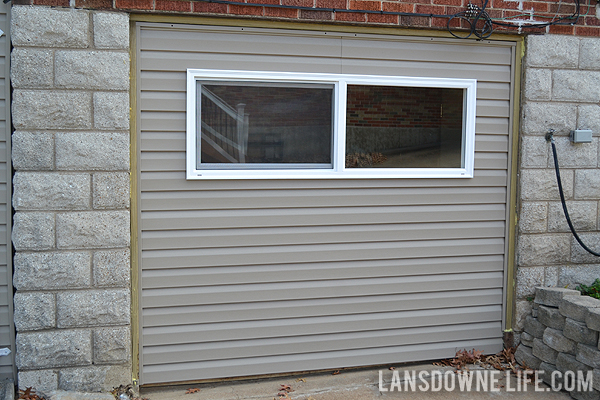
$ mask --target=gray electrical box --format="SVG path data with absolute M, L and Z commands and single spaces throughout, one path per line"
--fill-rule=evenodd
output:
M 572 130 L 570 134 L 570 138 L 571 142 L 576 143 L 591 143 L 592 141 L 592 130 Z

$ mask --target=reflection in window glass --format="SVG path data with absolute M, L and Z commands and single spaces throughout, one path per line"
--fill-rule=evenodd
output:
M 217 82 L 200 82 L 201 101 L 199 109 L 200 139 L 200 160 L 198 168 L 206 168 L 208 164 L 218 164 L 220 168 L 234 167 L 253 168 L 267 167 L 275 164 L 284 164 L 288 167 L 302 168 L 304 163 L 311 168 L 332 168 L 333 108 L 333 85 L 301 84 L 237 83 Z
M 445 88 L 348 85 L 347 94 L 346 139 L 346 168 L 464 168 L 463 147 L 463 97 L 464 89 Z

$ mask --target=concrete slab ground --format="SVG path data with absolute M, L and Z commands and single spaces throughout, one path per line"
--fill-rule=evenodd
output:
M 513 374 L 497 371 L 492 374 L 489 370 L 472 369 L 473 379 L 470 391 L 466 391 L 467 382 L 460 391 L 458 378 L 452 369 L 436 367 L 430 364 L 419 364 L 399 367 L 391 371 L 388 366 L 357 370 L 342 370 L 338 374 L 328 373 L 296 375 L 256 380 L 235 381 L 149 388 L 141 388 L 141 397 L 152 400 L 279 400 L 282 386 L 287 384 L 291 390 L 287 395 L 291 400 L 383 400 L 387 399 L 430 400 L 476 399 L 561 400 L 571 399 L 570 395 L 563 391 L 554 391 L 547 385 L 540 382 L 537 386 L 532 382 L 525 385 Z M 410 379 L 415 372 L 415 392 L 410 386 L 409 382 L 404 380 L 405 370 Z M 393 380 L 400 384 L 400 392 L 394 384 L 394 391 L 389 391 Z M 423 388 L 428 385 L 428 391 L 419 391 L 419 385 Z M 480 387 L 477 391 L 476 379 L 480 379 Z M 440 391 L 432 391 L 432 386 L 440 387 Z M 422 370 L 424 379 L 419 381 L 419 374 Z M 185 394 L 190 389 L 200 389 L 191 393 Z M 394 380 L 395 371 L 401 380 Z M 380 384 L 386 391 L 379 391 Z M 451 386 L 454 379 L 454 387 L 453 391 Z M 434 376 L 428 378 L 425 374 Z M 487 376 L 485 385 L 483 379 Z M 498 377 L 498 381 L 491 380 Z

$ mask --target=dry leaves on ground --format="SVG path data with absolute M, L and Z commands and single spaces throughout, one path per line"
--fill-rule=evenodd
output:
M 485 356 L 482 351 L 473 349 L 471 350 L 461 350 L 457 351 L 455 357 L 451 359 L 442 360 L 433 364 L 437 366 L 448 366 L 453 367 L 456 371 L 468 369 L 468 365 L 477 365 L 486 368 L 493 368 L 501 371 L 510 370 L 514 372 L 524 369 L 516 363 L 514 356 L 515 348 L 507 348 L 494 355 Z
M 19 389 L 18 391 L 18 395 L 17 399 L 20 400 L 46 400 L 45 397 L 39 395 L 35 393 L 35 389 L 31 388 L 33 387 L 29 387 L 24 390 Z
M 289 393 L 293 391 L 292 387 L 290 385 L 286 384 L 281 384 L 278 392 L 279 400 L 285 400 L 289 399 Z
M 195 393 L 200 392 L 200 389 L 198 388 L 190 388 L 186 390 L 185 394 L 191 394 Z

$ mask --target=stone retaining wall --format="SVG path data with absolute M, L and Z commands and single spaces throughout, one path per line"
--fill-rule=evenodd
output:
M 571 392 L 572 397 L 585 400 L 600 399 L 600 345 L 599 341 L 600 323 L 600 300 L 587 296 L 581 296 L 579 291 L 559 288 L 536 288 L 536 295 L 533 303 L 532 314 L 527 316 L 525 322 L 520 344 L 515 354 L 516 360 L 521 364 L 535 370 L 545 371 L 541 378 L 550 385 L 552 373 L 556 371 L 561 371 L 560 377 L 565 376 L 566 371 L 593 371 L 592 380 L 593 392 Z M 565 382 L 559 382 L 562 386 Z
M 11 23 L 13 43 L 11 77 L 14 90 L 12 107 L 14 128 L 13 141 L 14 188 L 13 205 L 15 211 L 13 232 L 14 258 L 14 285 L 17 290 L 14 300 L 19 388 L 32 387 L 45 392 L 60 389 L 76 391 L 109 390 L 120 384 L 131 382 L 130 291 L 129 131 L 129 17 L 124 13 L 23 6 L 13 6 Z

